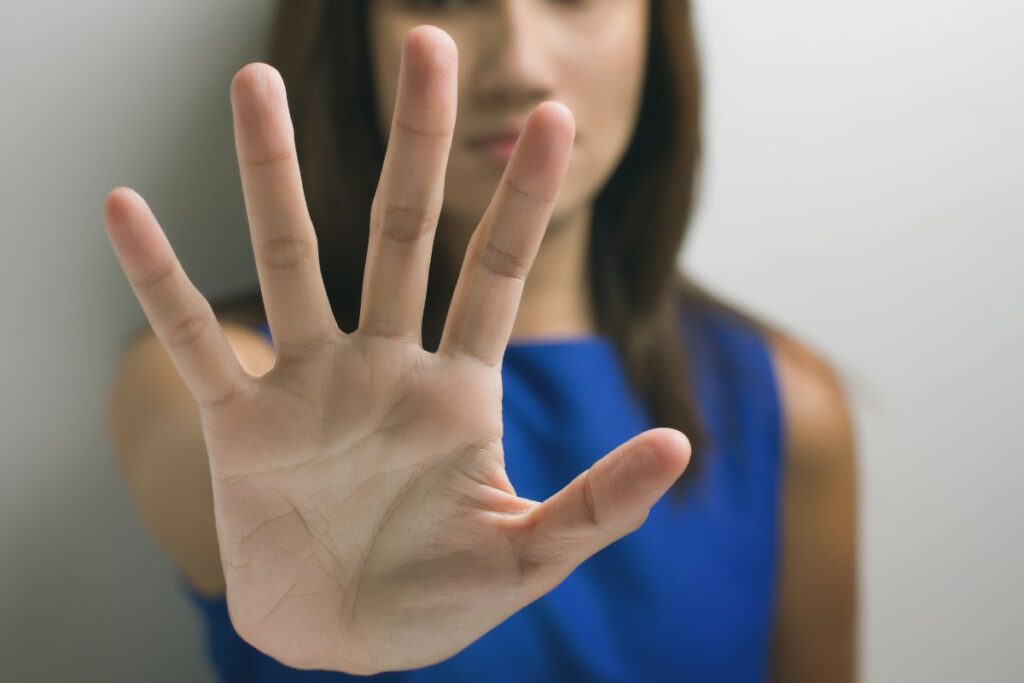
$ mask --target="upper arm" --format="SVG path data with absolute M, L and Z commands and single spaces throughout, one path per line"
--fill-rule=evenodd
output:
M 856 641 L 856 481 L 854 428 L 842 383 L 829 365 L 806 346 L 778 334 L 770 340 L 782 402 L 785 433 L 780 571 L 773 672 L 778 681 L 845 681 L 854 679 Z
M 215 594 L 223 591 L 224 585 L 214 522 L 210 473 L 197 404 L 163 346 L 151 331 L 138 339 L 127 351 L 117 367 L 109 392 L 108 427 L 120 470 L 145 526 L 164 550 L 170 555 L 185 578 L 204 594 Z M 224 324 L 223 328 L 243 367 L 252 374 L 261 375 L 273 366 L 274 355 L 269 343 L 257 333 L 240 325 Z

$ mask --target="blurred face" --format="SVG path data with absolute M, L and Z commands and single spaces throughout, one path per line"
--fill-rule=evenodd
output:
M 522 128 L 533 109 L 548 98 L 562 102 L 572 111 L 576 126 L 576 138 L 570 167 L 552 218 L 552 228 L 567 215 L 589 205 L 614 171 L 631 137 L 638 113 L 646 65 L 649 0 L 371 0 L 369 17 L 371 45 L 380 129 L 388 136 L 395 105 L 403 38 L 408 30 L 420 24 L 433 24 L 451 35 L 458 49 L 458 113 L 446 177 L 444 214 L 463 230 L 473 231 L 491 199 L 511 150 L 507 134 Z

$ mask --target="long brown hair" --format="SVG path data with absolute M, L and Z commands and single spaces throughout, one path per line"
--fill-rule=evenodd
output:
M 688 311 L 711 308 L 728 314 L 761 331 L 768 327 L 709 293 L 678 270 L 676 260 L 684 241 L 694 201 L 701 151 L 701 84 L 696 41 L 688 0 L 652 0 L 646 79 L 638 126 L 621 162 L 595 200 L 588 252 L 588 271 L 592 308 L 598 331 L 610 339 L 620 355 L 628 379 L 656 425 L 676 428 L 686 434 L 692 445 L 691 464 L 677 486 L 694 479 L 709 445 L 710 436 L 699 413 L 686 360 L 688 355 L 679 319 Z M 367 1 L 281 0 L 273 34 L 271 63 L 279 69 L 286 83 L 308 203 L 318 236 L 322 274 L 337 324 L 348 332 L 358 326 L 370 209 L 385 155 L 384 137 L 378 127 L 368 40 Z M 424 316 L 423 341 L 426 350 L 437 350 L 461 263 L 453 262 L 434 244 Z M 258 324 L 265 320 L 260 293 L 256 290 L 214 304 L 215 312 Z

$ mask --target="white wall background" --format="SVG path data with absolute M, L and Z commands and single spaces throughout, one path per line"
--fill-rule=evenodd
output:
M 1024 7 L 999 0 L 873 0 L 862 2 L 706 0 L 699 5 L 708 89 L 708 160 L 697 224 L 683 261 L 721 291 L 815 343 L 849 379 L 861 437 L 862 575 L 861 671 L 866 681 L 1024 681 L 1024 587 L 1024 530 L 1022 420 L 1024 279 L 1014 267 L 1024 247 Z M 122 334 L 143 319 L 102 231 L 101 198 L 115 184 L 131 184 L 151 200 L 193 280 L 210 298 L 255 281 L 231 143 L 228 83 L 238 66 L 263 56 L 270 0 L 159 3 L 95 0 L 88 2 L 4 3 L 0 11 L 0 186 L 3 338 L 0 431 L 0 677 L 9 680 L 211 680 L 200 648 L 199 623 L 176 589 L 173 571 L 141 529 L 115 471 L 103 423 L 103 397 Z

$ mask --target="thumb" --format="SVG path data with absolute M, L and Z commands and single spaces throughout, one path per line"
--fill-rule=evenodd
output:
M 640 527 L 646 520 L 650 509 L 679 477 L 688 465 L 691 453 L 690 441 L 681 432 L 668 428 L 657 428 L 645 432 L 624 443 L 606 455 L 554 495 L 531 510 L 521 548 L 523 561 L 535 566 L 558 567 L 562 577 L 599 550 Z

